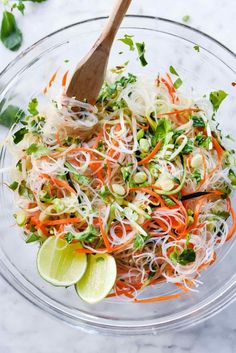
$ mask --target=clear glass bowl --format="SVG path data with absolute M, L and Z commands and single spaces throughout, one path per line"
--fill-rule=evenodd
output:
M 135 334 L 154 334 L 168 330 L 189 327 L 215 314 L 235 299 L 236 293 L 236 244 L 234 238 L 220 250 L 218 261 L 208 269 L 202 272 L 200 292 L 192 292 L 178 299 L 150 304 L 139 304 L 113 299 L 91 306 L 85 304 L 77 297 L 74 288 L 56 288 L 43 281 L 37 272 L 36 265 L 37 245 L 25 245 L 19 230 L 15 227 L 12 215 L 15 207 L 12 194 L 4 184 L 10 178 L 7 170 L 1 174 L 0 201 L 1 212 L 0 237 L 0 272 L 7 282 L 31 302 L 47 312 L 76 327 L 93 332 L 128 335 Z M 159 18 L 140 16 L 127 16 L 117 36 L 118 39 L 126 33 L 134 35 L 137 41 L 146 41 L 146 56 L 149 64 L 143 71 L 154 76 L 161 72 L 167 71 L 170 65 L 174 66 L 184 81 L 183 90 L 191 92 L 191 87 L 194 87 L 194 94 L 200 96 L 213 90 L 223 89 L 228 92 L 229 96 L 219 111 L 218 119 L 225 130 L 236 136 L 236 125 L 233 121 L 235 113 L 235 99 L 236 89 L 230 83 L 235 79 L 236 61 L 235 55 L 222 45 L 208 36 L 185 25 Z M 73 67 L 84 55 L 95 41 L 105 22 L 106 18 L 94 18 L 62 29 L 43 39 L 19 55 L 0 75 L 0 100 L 5 106 L 12 104 L 25 109 L 30 98 L 38 95 L 43 101 L 42 89 L 54 71 L 58 68 Z M 115 66 L 129 60 L 129 71 L 136 73 L 140 71 L 140 65 L 134 53 L 128 51 L 120 41 L 115 41 L 108 66 Z M 174 293 L 173 287 L 165 285 L 148 288 L 146 295 L 160 295 L 164 292 Z M 11 163 L 11 158 L 7 150 L 3 146 L 0 158 L 1 168 L 7 168 Z M 200 45 L 200 53 L 193 49 L 194 44 Z M 1 128 L 2 139 L 7 133 L 7 129 Z M 70 63 L 63 63 L 66 58 Z

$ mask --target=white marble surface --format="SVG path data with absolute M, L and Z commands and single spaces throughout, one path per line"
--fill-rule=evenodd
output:
M 161 352 L 182 353 L 186 352 L 197 353 L 219 352 L 224 353 L 235 353 L 236 341 L 236 303 L 232 305 L 221 313 L 195 328 L 179 333 L 169 333 L 154 337 L 134 337 L 120 338 L 97 336 L 92 336 L 76 330 L 48 316 L 23 299 L 0 278 L 0 353 L 63 353 L 67 352 L 74 353 L 78 352 L 93 353 L 97 352 L 112 353 L 141 353 L 152 353 Z M 232 50 L 236 51 L 235 33 L 236 29 L 236 0 L 230 0 L 144 0 L 133 0 L 129 13 L 146 14 L 169 18 L 180 21 L 184 15 L 190 15 L 189 25 L 200 29 L 213 36 L 226 45 Z M 18 23 L 24 34 L 23 49 L 47 34 L 61 27 L 85 18 L 108 14 L 112 4 L 111 0 L 49 0 L 39 5 L 27 3 L 27 8 L 25 16 L 18 15 Z M 0 72 L 17 54 L 8 51 L 0 44 Z

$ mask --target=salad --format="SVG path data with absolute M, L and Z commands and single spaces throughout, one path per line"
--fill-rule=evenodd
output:
M 230 240 L 236 230 L 236 216 L 231 204 L 230 194 L 236 185 L 236 175 L 234 171 L 234 151 L 227 148 L 216 120 L 217 111 L 227 95 L 224 91 L 213 91 L 207 96 L 197 100 L 183 95 L 180 90 L 182 81 L 172 65 L 168 73 L 153 77 L 125 73 L 125 65 L 114 68 L 105 82 L 94 106 L 63 95 L 59 100 L 51 102 L 49 107 L 41 109 L 37 98 L 33 98 L 28 104 L 28 113 L 21 117 L 21 127 L 8 138 L 8 144 L 15 159 L 10 189 L 14 191 L 16 203 L 19 209 L 15 215 L 17 225 L 23 228 L 26 243 L 38 242 L 40 246 L 37 258 L 37 265 L 41 276 L 52 284 L 66 287 L 74 284 L 79 296 L 88 303 L 95 303 L 107 297 L 125 297 L 136 302 L 151 302 L 177 298 L 190 291 L 195 291 L 200 284 L 199 278 L 202 272 L 217 260 L 217 249 Z M 177 290 L 174 294 L 159 295 L 159 283 L 171 283 Z M 156 297 L 145 297 L 145 288 L 156 285 Z M 147 64 L 144 55 L 139 46 L 139 56 L 143 65 Z M 65 86 L 66 76 L 62 78 Z

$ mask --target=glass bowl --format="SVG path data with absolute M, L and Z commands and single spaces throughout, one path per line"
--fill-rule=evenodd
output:
M 197 292 L 191 292 L 178 299 L 160 302 L 143 304 L 111 299 L 92 306 L 87 305 L 78 298 L 73 288 L 56 288 L 43 281 L 37 272 L 36 261 L 37 246 L 27 244 L 23 241 L 21 231 L 15 226 L 12 215 L 15 207 L 13 196 L 5 185 L 9 178 L 10 154 L 3 145 L 1 152 L 0 161 L 2 170 L 0 192 L 1 221 L 0 228 L 0 272 L 7 282 L 31 302 L 45 311 L 78 328 L 93 332 L 127 335 L 156 333 L 189 327 L 215 314 L 236 298 L 236 244 L 234 238 L 218 251 L 218 261 L 202 273 L 201 278 L 202 284 Z M 235 80 L 236 60 L 235 55 L 225 47 L 210 37 L 185 25 L 164 19 L 144 16 L 126 16 L 116 38 L 121 38 L 125 33 L 134 35 L 136 41 L 144 41 L 146 45 L 146 57 L 149 65 L 142 70 L 134 52 L 130 52 L 120 41 L 115 41 L 109 63 L 110 68 L 129 60 L 128 71 L 134 73 L 143 72 L 154 76 L 161 72 L 168 71 L 169 66 L 173 65 L 180 75 L 184 83 L 181 89 L 197 96 L 219 89 L 227 91 L 229 95 L 217 114 L 221 126 L 232 135 L 236 137 L 236 126 L 234 122 L 236 89 L 231 83 Z M 3 109 L 11 104 L 26 109 L 30 97 L 39 96 L 43 102 L 42 90 L 55 70 L 59 68 L 61 73 L 68 68 L 72 68 L 89 49 L 104 25 L 106 18 L 94 18 L 62 29 L 41 40 L 23 52 L 0 74 L 0 101 Z M 172 286 L 166 284 L 148 288 L 146 295 L 152 296 L 176 292 Z M 1 128 L 1 139 L 8 133 L 7 128 Z M 196 44 L 200 46 L 199 52 L 193 48 Z

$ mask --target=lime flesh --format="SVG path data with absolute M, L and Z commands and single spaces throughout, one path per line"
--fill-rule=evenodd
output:
M 42 278 L 48 282 L 56 286 L 69 286 L 74 284 L 80 280 L 84 273 L 86 269 L 87 265 L 87 258 L 85 254 L 79 254 L 74 251 L 82 246 L 78 243 L 72 244 L 68 244 L 65 240 L 58 238 L 54 236 L 50 236 L 43 244 L 40 248 L 38 252 L 37 259 L 37 264 L 38 270 Z
M 82 278 L 78 282 L 75 286 L 77 292 L 81 299 L 90 304 L 96 303 L 104 299 L 108 295 L 112 288 L 115 282 L 117 273 L 116 264 L 115 259 L 111 255 L 105 254 L 98 254 L 94 255 L 88 255 L 88 263 L 86 271 Z

